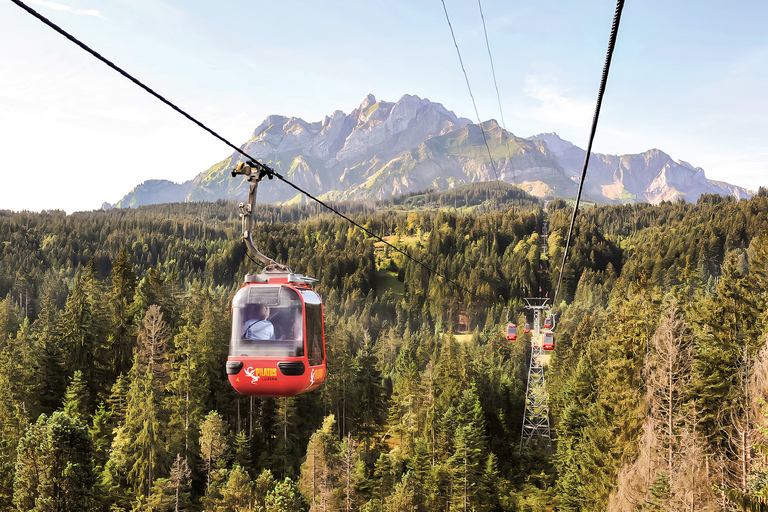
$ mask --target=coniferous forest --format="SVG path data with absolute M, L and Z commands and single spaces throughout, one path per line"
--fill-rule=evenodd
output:
M 440 193 L 421 193 L 385 201 L 334 205 L 353 220 L 419 261 L 414 261 L 316 205 L 259 206 L 254 241 L 263 253 L 318 281 L 314 287 L 324 300 L 328 377 L 319 389 L 290 398 L 243 397 L 230 388 L 225 370 L 230 334 L 230 301 L 246 275 L 261 269 L 245 255 L 236 204 L 229 202 L 170 204 L 133 209 L 76 213 L 0 211 L 0 510 L 7 511 L 570 511 L 763 510 L 768 500 L 768 198 L 764 188 L 750 200 L 704 195 L 696 202 L 580 207 L 565 265 L 560 269 L 573 206 L 560 199 L 544 203 L 509 185 L 479 184 Z M 531 342 L 530 333 L 506 340 L 507 316 L 520 326 L 531 319 L 524 298 L 553 295 L 562 269 L 562 282 L 555 306 L 557 344 L 545 368 L 552 438 L 551 452 L 539 442 L 520 449 Z

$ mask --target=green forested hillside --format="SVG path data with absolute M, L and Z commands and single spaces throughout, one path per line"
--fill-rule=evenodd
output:
M 557 299 L 557 345 L 547 371 L 555 450 L 519 450 L 530 344 L 528 334 L 509 342 L 503 334 L 507 306 L 524 323 L 523 297 L 554 294 L 571 211 L 563 201 L 550 201 L 547 210 L 519 191 L 485 185 L 388 201 L 337 205 L 349 216 L 453 281 L 454 285 L 313 205 L 260 208 L 255 241 L 264 253 L 317 280 L 325 305 L 329 378 L 319 390 L 287 399 L 240 397 L 229 387 L 224 370 L 229 338 L 229 301 L 246 273 L 260 270 L 244 254 L 236 205 L 227 202 L 174 204 L 77 214 L 0 212 L 0 387 L 0 510 L 207 510 L 693 510 L 726 510 L 731 500 L 756 500 L 765 490 L 761 399 L 768 397 L 768 357 L 765 346 L 768 204 L 766 194 L 741 202 L 706 195 L 698 203 L 593 207 L 580 212 Z M 543 252 L 542 226 L 549 222 L 548 252 Z

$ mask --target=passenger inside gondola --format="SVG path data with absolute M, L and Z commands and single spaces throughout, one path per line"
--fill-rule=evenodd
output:
M 273 324 L 269 319 L 269 307 L 263 304 L 254 304 L 252 307 L 252 318 L 246 322 L 246 326 L 244 334 L 244 339 L 255 340 L 268 340 L 275 339 L 275 332 Z
M 302 337 L 302 318 L 300 314 L 298 314 L 291 319 L 288 324 L 284 329 L 279 339 L 284 340 L 300 340 Z
M 252 285 L 240 291 L 233 301 L 233 323 L 230 347 L 230 356 L 269 357 L 296 357 L 304 355 L 302 319 L 302 302 L 297 292 L 287 287 Z

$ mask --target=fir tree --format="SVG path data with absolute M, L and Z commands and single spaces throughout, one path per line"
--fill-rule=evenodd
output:
M 268 493 L 265 500 L 265 509 L 273 512 L 306 512 L 310 510 L 306 500 L 299 490 L 298 486 L 290 479 L 286 479 L 276 484 L 273 490 Z
M 127 249 L 124 245 L 120 250 L 118 256 L 112 263 L 112 284 L 109 292 L 107 305 L 109 320 L 109 342 L 110 350 L 109 367 L 111 375 L 109 380 L 114 381 L 119 374 L 128 372 L 132 364 L 133 350 L 135 343 L 134 327 L 130 310 L 131 303 L 134 297 L 136 285 L 136 278 L 130 263 Z
M 14 503 L 18 509 L 37 512 L 49 511 L 64 512 L 90 511 L 93 503 L 92 489 L 95 483 L 91 460 L 91 447 L 87 427 L 77 418 L 73 418 L 61 412 L 56 412 L 49 418 L 42 414 L 31 427 L 19 443 L 14 496 Z
M 72 418 L 76 418 L 85 423 L 87 422 L 89 416 L 87 406 L 89 400 L 88 391 L 82 377 L 82 371 L 76 370 L 71 380 L 64 397 L 63 409 L 65 414 Z
M 225 455 L 229 448 L 227 437 L 227 427 L 221 415 L 215 411 L 211 411 L 205 418 L 200 425 L 200 453 L 207 475 L 207 487 L 210 488 L 212 475 L 215 463 Z

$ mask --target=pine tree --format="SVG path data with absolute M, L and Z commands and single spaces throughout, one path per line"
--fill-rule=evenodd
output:
M 109 381 L 114 381 L 119 374 L 128 372 L 132 364 L 133 352 L 135 341 L 134 327 L 130 307 L 136 290 L 136 277 L 132 269 L 127 249 L 122 246 L 116 259 L 112 261 L 112 285 L 109 291 L 107 305 L 109 321 L 109 343 L 110 350 L 109 367 L 111 375 Z
M 93 503 L 92 489 L 95 483 L 91 460 L 91 447 L 87 427 L 77 418 L 73 418 L 61 412 L 56 412 L 49 418 L 42 414 L 30 428 L 19 444 L 14 489 L 14 503 L 18 509 L 36 512 L 65 512 L 90 511 Z
M 11 296 L 9 291 L 9 293 L 4 300 L 0 301 L 0 340 L 4 341 L 4 340 L 15 335 L 22 321 L 22 315 L 17 303 Z
M 167 387 L 168 395 L 165 399 L 169 414 L 169 449 L 178 453 L 184 453 L 186 457 L 196 453 L 194 429 L 193 425 L 197 425 L 202 419 L 202 409 L 199 398 L 195 391 L 194 377 L 191 353 L 191 343 L 186 325 L 175 339 L 175 349 L 171 357 L 171 366 L 170 381 Z
M 233 465 L 237 465 L 250 473 L 253 469 L 253 465 L 251 459 L 251 443 L 245 432 L 242 430 L 235 435 L 233 446 L 234 450 L 234 456 Z
M 105 374 L 106 365 L 105 356 L 105 311 L 101 301 L 103 293 L 101 284 L 98 280 L 93 260 L 91 260 L 82 275 L 76 278 L 73 290 L 69 295 L 58 325 L 58 341 L 64 350 L 64 362 L 70 371 L 79 370 L 83 372 L 83 380 L 89 385 L 91 397 L 99 397 L 107 385 Z
M 158 305 L 166 316 L 165 320 L 172 331 L 176 328 L 180 315 L 180 309 L 179 294 L 176 288 L 177 274 L 173 273 L 164 277 L 157 266 L 152 266 L 148 270 L 146 275 L 136 287 L 134 297 L 129 310 L 137 324 L 141 322 L 151 305 Z
M 120 424 L 113 431 L 113 437 L 109 453 L 109 457 L 104 467 L 100 483 L 105 490 L 109 501 L 116 510 L 130 510 L 135 496 L 128 481 L 128 473 L 135 459 L 133 451 L 133 440 L 126 425 Z
M 351 438 L 351 433 L 347 435 L 340 447 L 339 457 L 341 468 L 341 485 L 343 501 L 343 505 L 342 509 L 346 512 L 350 512 L 357 507 L 357 485 L 355 469 L 359 457 L 355 440 Z
M 107 410 L 105 405 L 102 401 L 97 409 L 92 418 L 92 425 L 89 430 L 93 447 L 94 463 L 97 468 L 103 468 L 108 460 L 110 448 L 113 436 L 112 421 L 112 412 Z
M 302 464 L 299 485 L 303 492 L 308 498 L 311 510 L 330 510 L 334 506 L 334 491 L 338 486 L 339 462 L 338 458 L 339 448 L 338 439 L 334 433 L 335 419 L 334 415 L 329 415 L 324 419 L 322 427 L 315 432 L 310 439 L 307 449 L 305 462 Z
M 381 504 L 392 491 L 395 483 L 394 478 L 394 474 L 389 453 L 381 453 L 375 464 L 373 476 L 375 483 L 373 493 L 374 500 Z
M 221 489 L 219 498 L 215 500 L 213 507 L 208 509 L 212 512 L 221 512 L 253 510 L 253 505 L 256 498 L 254 486 L 247 471 L 239 466 L 235 465 L 229 473 L 228 479 Z
M 298 486 L 290 479 L 286 479 L 276 484 L 273 490 L 268 493 L 265 502 L 265 508 L 271 512 L 306 512 L 310 510 L 306 500 L 299 490 Z
M 270 470 L 264 469 L 254 481 L 254 505 L 253 507 L 255 511 L 267 510 L 266 505 L 267 496 L 274 490 L 276 483 L 274 478 Z
M 459 408 L 457 412 L 458 420 L 458 425 L 455 432 L 455 453 L 449 458 L 448 463 L 452 467 L 454 506 L 466 512 L 479 505 L 478 491 L 482 480 L 484 469 L 484 463 L 486 456 L 485 422 L 475 383 L 473 382 L 471 388 L 465 391 Z
M 64 413 L 72 418 L 76 418 L 86 424 L 88 419 L 88 415 L 87 405 L 89 401 L 88 391 L 86 385 L 83 381 L 81 370 L 76 370 L 65 393 L 63 405 Z
M 170 483 L 174 492 L 174 512 L 177 512 L 190 506 L 190 495 L 189 490 L 191 486 L 191 472 L 186 459 L 178 454 L 171 468 L 170 475 L 168 480 Z
M 193 289 L 181 320 L 183 325 L 174 340 L 174 350 L 170 358 L 170 376 L 167 391 L 166 403 L 170 413 L 170 437 L 169 444 L 172 451 L 185 453 L 189 456 L 197 452 L 197 436 L 193 433 L 195 425 L 199 425 L 206 412 L 224 406 L 221 402 L 224 396 L 232 396 L 224 371 L 224 363 L 229 345 L 221 340 L 229 339 L 229 326 L 226 311 L 209 293 Z
M 125 422 L 126 433 L 132 441 L 128 456 L 129 464 L 127 480 L 136 496 L 141 495 L 150 496 L 152 483 L 157 473 L 158 466 L 163 462 L 161 449 L 163 445 L 162 417 L 164 413 L 161 408 L 158 386 L 152 373 L 148 372 L 142 374 L 137 371 L 132 381 L 128 396 L 128 405 Z M 135 362 L 134 369 L 139 366 Z
M 200 425 L 200 454 L 207 473 L 207 488 L 211 487 L 211 481 L 215 463 L 225 455 L 229 448 L 227 437 L 227 427 L 221 415 L 215 411 L 211 411 L 205 418 Z
M 646 368 L 648 372 L 647 385 L 647 399 L 649 407 L 649 415 L 648 420 L 656 432 L 656 436 L 663 450 L 658 454 L 664 463 L 661 468 L 665 472 L 668 484 L 677 476 L 674 470 L 678 465 L 677 460 L 683 455 L 680 450 L 680 430 L 684 422 L 684 405 L 693 357 L 690 341 L 690 333 L 686 333 L 677 302 L 673 301 L 668 306 L 660 324 L 651 341 L 651 348 Z
M 277 471 L 280 467 L 284 470 L 278 476 L 287 476 L 285 471 L 290 469 L 290 460 L 296 435 L 296 427 L 298 412 L 296 409 L 297 397 L 277 398 L 277 410 L 275 416 L 275 428 L 278 434 L 275 440 L 275 451 L 269 459 L 267 465 Z
M 413 476 L 411 472 L 406 472 L 395 486 L 392 493 L 388 496 L 385 502 L 385 509 L 390 511 L 405 512 L 417 510 L 417 505 L 414 498 L 415 494 Z
M 8 344 L 0 350 L 0 387 L 2 399 L 0 401 L 0 507 L 12 507 L 13 491 L 14 467 L 17 460 L 17 447 L 29 423 L 29 414 L 26 409 L 24 397 L 20 395 L 19 385 L 22 369 L 14 357 L 15 349 L 15 340 L 9 340 Z
M 128 378 L 130 383 L 126 395 L 123 426 L 118 432 L 122 437 L 115 436 L 111 457 L 115 457 L 119 463 L 111 469 L 117 472 L 118 480 L 112 484 L 119 483 L 119 476 L 125 477 L 135 496 L 150 496 L 153 482 L 161 468 L 166 467 L 165 437 L 167 434 L 162 427 L 167 421 L 167 412 L 163 406 L 162 395 L 167 374 L 167 360 L 166 349 L 168 338 L 168 328 L 158 307 L 151 306 L 144 317 L 138 337 L 140 349 L 134 357 L 134 363 Z M 120 378 L 113 388 L 114 406 L 113 413 L 119 422 L 122 406 L 115 395 Z
M 128 407 L 128 394 L 130 386 L 130 379 L 126 375 L 120 374 L 113 385 L 109 396 L 107 400 L 112 424 L 116 426 L 123 424 L 125 420 L 126 411 Z
M 138 372 L 151 374 L 162 392 L 165 388 L 171 375 L 168 360 L 170 333 L 169 325 L 164 321 L 159 305 L 150 305 L 143 319 L 138 337 L 138 348 L 136 362 L 140 366 L 136 367 Z
M 59 408 L 63 397 L 63 392 L 66 388 L 66 370 L 65 355 L 62 345 L 59 341 L 58 330 L 59 313 L 56 308 L 54 299 L 49 289 L 43 297 L 40 316 L 32 325 L 32 336 L 35 349 L 32 356 L 33 375 L 31 389 L 32 393 L 38 397 L 38 405 L 36 410 L 49 414 Z
M 370 463 L 369 458 L 371 440 L 381 427 L 385 419 L 386 401 L 380 373 L 376 368 L 376 358 L 371 349 L 371 338 L 366 338 L 366 344 L 355 361 L 355 388 L 357 392 L 357 404 L 354 422 L 358 435 L 364 439 L 364 450 L 366 463 Z

